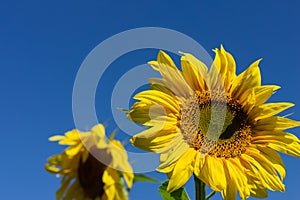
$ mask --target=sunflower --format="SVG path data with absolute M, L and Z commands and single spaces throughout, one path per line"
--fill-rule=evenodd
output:
M 238 193 L 242 200 L 252 196 L 259 198 L 268 197 L 267 189 L 273 191 L 284 191 L 285 187 L 283 183 L 286 174 L 283 162 L 277 151 L 294 156 L 300 157 L 300 146 L 299 139 L 294 135 L 284 130 L 299 126 L 299 122 L 290 119 L 285 116 L 278 116 L 277 114 L 293 106 L 295 104 L 285 102 L 273 103 L 265 103 L 279 87 L 275 85 L 261 85 L 261 77 L 259 67 L 260 60 L 254 62 L 242 74 L 236 75 L 236 66 L 233 56 L 222 47 L 214 50 L 215 58 L 209 71 L 206 65 L 190 54 L 181 52 L 181 67 L 182 71 L 177 68 L 171 58 L 161 50 L 158 54 L 157 61 L 149 62 L 153 69 L 158 71 L 162 77 L 149 79 L 150 89 L 139 93 L 134 96 L 137 101 L 127 113 L 129 119 L 139 124 L 146 125 L 147 129 L 131 138 L 131 143 L 138 148 L 160 154 L 160 165 L 156 170 L 166 173 L 170 179 L 167 190 L 171 192 L 183 186 L 193 174 L 214 190 L 222 193 L 223 199 L 235 200 Z
M 123 180 L 124 179 L 128 188 L 131 188 L 133 180 L 133 176 L 132 169 L 127 160 L 127 155 L 122 145 L 119 141 L 111 139 L 108 142 L 105 137 L 105 128 L 100 124 L 93 127 L 90 132 L 81 132 L 78 130 L 73 130 L 66 133 L 65 136 L 54 136 L 49 138 L 50 141 L 59 141 L 59 144 L 64 145 L 70 145 L 60 154 L 54 155 L 48 159 L 48 163 L 45 165 L 45 169 L 50 172 L 62 176 L 61 187 L 57 190 L 56 197 L 57 200 L 63 199 L 68 200 L 74 199 L 79 200 L 123 200 L 127 199 L 127 192 L 125 184 Z

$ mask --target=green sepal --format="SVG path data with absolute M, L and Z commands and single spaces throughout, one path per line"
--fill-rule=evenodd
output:
M 182 187 L 170 193 L 166 191 L 169 182 L 168 180 L 164 182 L 163 182 L 161 186 L 159 188 L 158 193 L 161 194 L 163 200 L 190 200 L 184 188 L 185 187 Z

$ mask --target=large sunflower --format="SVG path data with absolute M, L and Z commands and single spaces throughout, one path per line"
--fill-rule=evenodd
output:
M 127 192 L 126 187 L 122 178 L 123 176 L 128 188 L 131 188 L 133 179 L 132 169 L 127 160 L 127 155 L 122 145 L 119 141 L 111 139 L 108 142 L 105 137 L 105 131 L 103 125 L 99 124 L 92 128 L 91 132 L 81 132 L 77 130 L 73 130 L 66 133 L 65 136 L 54 136 L 50 138 L 50 141 L 59 141 L 59 144 L 64 145 L 70 145 L 60 154 L 54 155 L 48 159 L 48 164 L 45 165 L 45 169 L 62 177 L 61 186 L 57 191 L 56 198 L 58 200 L 62 199 L 67 200 L 123 200 L 127 199 Z M 108 165 L 107 166 L 101 162 L 102 161 Z M 100 157 L 100 162 L 97 158 Z
M 177 68 L 171 58 L 163 52 L 159 52 L 157 60 L 148 63 L 161 74 L 162 78 L 149 79 L 150 85 L 150 90 L 139 92 L 134 98 L 139 101 L 134 104 L 128 112 L 128 117 L 135 122 L 150 127 L 144 131 L 134 136 L 131 140 L 132 144 L 144 150 L 161 153 L 159 171 L 167 173 L 170 179 L 167 191 L 173 191 L 184 185 L 193 173 L 200 179 L 214 190 L 222 192 L 223 199 L 236 199 L 237 191 L 242 200 L 251 196 L 263 198 L 267 196 L 267 189 L 284 191 L 285 187 L 282 182 L 285 177 L 285 168 L 280 156 L 276 151 L 299 157 L 300 153 L 300 145 L 297 137 L 284 131 L 285 129 L 292 128 L 300 125 L 300 123 L 277 114 L 293 106 L 293 103 L 265 103 L 274 92 L 281 87 L 273 85 L 261 85 L 261 77 L 259 67 L 259 60 L 250 65 L 248 69 L 236 76 L 236 65 L 232 56 L 221 45 L 221 49 L 215 49 L 216 56 L 210 70 L 200 61 L 190 54 L 182 53 L 181 62 L 182 72 Z

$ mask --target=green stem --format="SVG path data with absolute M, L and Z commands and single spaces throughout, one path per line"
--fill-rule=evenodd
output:
M 196 200 L 205 200 L 206 198 L 206 193 L 205 186 L 206 186 L 204 182 L 203 182 L 194 175 L 195 188 L 196 196 Z
M 210 194 L 206 196 L 206 200 L 208 200 L 217 192 L 214 191 L 210 193 Z

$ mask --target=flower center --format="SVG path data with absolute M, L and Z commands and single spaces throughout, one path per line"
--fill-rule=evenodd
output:
M 191 147 L 203 154 L 207 154 L 219 157 L 231 158 L 242 154 L 246 150 L 246 146 L 250 143 L 252 133 L 251 126 L 247 121 L 247 113 L 243 111 L 242 107 L 238 102 L 233 100 L 230 96 L 223 94 L 218 91 L 214 91 L 210 94 L 209 92 L 196 93 L 195 97 L 189 98 L 186 102 L 181 105 L 181 115 L 180 128 L 184 139 L 189 145 Z
M 78 173 L 79 182 L 85 193 L 87 197 L 92 198 L 90 199 L 95 199 L 102 196 L 104 192 L 104 184 L 102 180 L 103 173 L 106 168 L 106 166 L 97 160 L 94 156 L 89 153 L 87 160 L 84 163 L 81 159 L 79 162 Z M 92 147 L 90 151 L 95 150 L 93 151 L 100 150 L 95 147 Z

